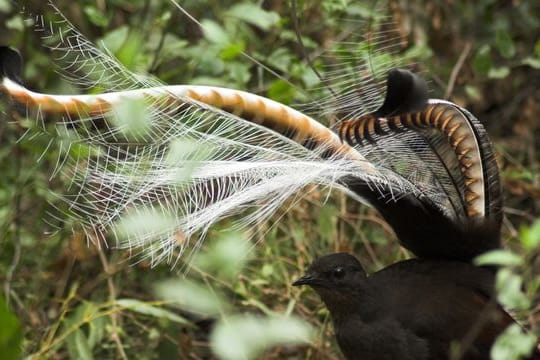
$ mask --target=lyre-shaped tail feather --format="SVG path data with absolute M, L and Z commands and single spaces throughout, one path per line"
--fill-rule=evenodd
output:
M 483 126 L 472 114 L 455 104 L 441 100 L 426 100 L 424 83 L 406 71 L 394 71 L 389 74 L 387 98 L 381 108 L 372 114 L 341 122 L 338 131 L 344 141 L 353 146 L 369 160 L 377 164 L 385 163 L 387 167 L 416 185 L 421 196 L 410 194 L 396 194 L 396 201 L 391 201 L 372 193 L 362 184 L 350 183 L 351 188 L 365 198 L 378 209 L 393 228 L 403 245 L 421 257 L 468 260 L 481 253 L 499 246 L 502 214 L 502 197 L 498 168 L 490 142 Z M 387 189 L 387 193 L 395 193 L 395 189 Z
M 392 188 L 404 192 L 414 192 L 416 188 L 392 172 L 377 168 L 330 130 L 307 116 L 279 103 L 245 92 L 222 88 L 199 86 L 162 86 L 93 95 L 55 95 L 32 92 L 9 78 L 16 71 L 8 66 L 16 62 L 6 60 L 1 87 L 16 102 L 37 110 L 38 115 L 58 114 L 63 117 L 56 127 L 59 134 L 70 133 L 69 137 L 60 137 L 67 148 L 80 143 L 91 145 L 99 150 L 74 158 L 68 156 L 59 162 L 66 177 L 72 179 L 74 194 L 63 198 L 89 233 L 106 231 L 116 238 L 115 226 L 124 214 L 155 206 L 161 208 L 172 221 L 164 228 L 118 240 L 121 247 L 140 248 L 155 262 L 170 258 L 173 248 L 195 249 L 208 227 L 220 219 L 251 207 L 251 212 L 243 218 L 243 224 L 250 224 L 266 217 L 288 198 L 310 183 L 344 189 L 340 179 L 355 178 L 376 193 L 379 188 Z M 136 139 L 130 139 L 110 121 L 119 104 L 135 100 L 144 101 L 148 125 Z M 197 144 L 195 160 L 184 154 L 170 160 L 169 151 L 177 139 L 185 139 Z M 194 168 L 189 179 L 177 177 L 180 171 Z M 3 48 L 2 53 L 15 57 L 16 52 Z M 188 241 L 195 236 L 195 243 Z
M 180 231 L 188 238 L 206 229 L 220 219 L 255 203 L 255 211 L 244 218 L 247 224 L 265 218 L 286 199 L 308 184 L 338 187 L 375 206 L 395 230 L 402 244 L 419 256 L 467 259 L 498 245 L 501 200 L 497 169 L 489 141 L 481 124 L 469 113 L 451 103 L 431 100 L 426 104 L 426 86 L 419 78 L 406 71 L 396 70 L 390 73 L 386 98 L 382 106 L 373 114 L 342 122 L 337 135 L 311 118 L 293 109 L 268 99 L 242 91 L 206 86 L 162 86 L 90 95 L 55 95 L 35 93 L 12 81 L 19 67 L 16 52 L 2 47 L 3 89 L 17 102 L 39 110 L 41 114 L 56 113 L 64 116 L 63 131 L 76 130 L 76 140 L 101 147 L 101 153 L 82 159 L 70 159 L 74 181 L 79 189 L 76 198 L 65 198 L 89 231 L 109 230 L 130 209 L 158 205 L 174 215 L 171 227 L 160 232 L 129 238 L 121 246 L 148 248 L 147 255 L 158 261 L 169 256 L 174 247 L 187 248 L 188 242 L 177 243 L 175 234 Z M 110 118 L 117 105 L 133 99 L 143 100 L 148 108 L 148 130 L 136 143 L 127 143 L 120 130 L 107 123 L 103 126 L 86 126 Z M 190 181 L 183 180 L 181 190 L 176 186 L 178 170 L 190 166 L 191 160 L 184 158 L 172 163 L 166 160 L 168 146 L 178 138 L 186 138 L 213 149 L 209 157 L 199 161 Z

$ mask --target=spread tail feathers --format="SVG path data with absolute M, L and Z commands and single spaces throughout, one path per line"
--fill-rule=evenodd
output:
M 218 87 L 181 85 L 165 86 L 155 79 L 138 76 L 125 69 L 111 57 L 94 47 L 64 20 L 67 30 L 53 50 L 72 55 L 73 61 L 66 68 L 97 72 L 94 77 L 84 78 L 82 86 L 94 86 L 96 77 L 109 92 L 92 95 L 55 95 L 32 92 L 21 85 L 20 74 L 22 63 L 17 52 L 6 47 L 0 48 L 1 88 L 17 102 L 34 109 L 37 119 L 54 114 L 62 116 L 53 135 L 63 149 L 54 174 L 61 173 L 72 180 L 72 186 L 63 199 L 90 235 L 108 233 L 120 247 L 137 248 L 153 261 L 172 260 L 173 249 L 196 249 L 209 226 L 232 214 L 242 213 L 241 225 L 250 225 L 265 218 L 287 199 L 310 184 L 340 189 L 376 207 L 394 229 L 403 244 L 419 256 L 444 255 L 443 257 L 466 259 L 497 245 L 501 213 L 501 198 L 498 172 L 489 140 L 482 126 L 470 113 L 451 103 L 427 99 L 426 86 L 420 78 L 407 71 L 396 70 L 389 73 L 386 97 L 381 107 L 371 114 L 345 119 L 338 124 L 337 134 L 306 115 L 282 104 L 247 92 Z M 147 231 L 121 233 L 119 226 L 128 214 L 135 221 L 157 210 L 168 220 Z M 460 240 L 459 236 L 470 227 L 480 237 Z M 89 151 L 70 151 L 82 144 L 89 147 Z M 76 75 L 66 75 L 69 80 L 76 81 Z M 348 115 L 358 113 L 347 108 Z M 132 117 L 122 115 L 127 109 Z

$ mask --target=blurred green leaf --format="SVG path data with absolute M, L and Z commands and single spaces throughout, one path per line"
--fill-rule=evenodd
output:
M 504 268 L 497 271 L 496 286 L 499 302 L 507 307 L 514 309 L 528 309 L 530 306 L 530 301 L 522 291 L 523 285 L 522 277 L 505 268 Z
M 528 250 L 532 250 L 540 247 L 540 219 L 538 219 L 529 227 L 522 227 L 520 230 L 520 235 L 521 241 L 524 247 Z
M 92 333 L 92 323 L 96 326 L 100 326 L 99 321 L 95 323 L 93 322 L 101 317 L 98 306 L 92 302 L 88 301 L 84 301 L 78 305 L 72 313 L 65 319 L 63 331 L 64 334 L 68 334 L 67 339 L 67 347 L 71 358 L 92 360 L 93 358 L 92 349 L 98 342 L 100 336 L 99 332 L 103 330 L 95 329 L 91 339 L 86 333 L 85 329 L 90 329 L 88 333 Z
M 211 20 L 206 19 L 201 21 L 201 25 L 205 38 L 212 43 L 224 46 L 229 44 L 231 42 L 229 37 L 226 31 L 216 22 Z
M 174 174 L 174 178 L 179 185 L 180 185 L 191 177 L 201 162 L 209 158 L 214 149 L 210 145 L 206 144 L 202 147 L 201 144 L 189 139 L 178 138 L 173 140 L 169 145 L 169 148 L 165 159 L 166 163 L 170 165 L 170 167 L 176 167 L 176 173 Z
M 271 83 L 269 87 L 267 92 L 267 96 L 271 99 L 279 102 L 283 104 L 290 104 L 294 98 L 296 91 L 297 90 L 288 83 L 283 80 L 276 80 Z
M 95 318 L 88 323 L 89 331 L 87 339 L 88 344 L 92 350 L 96 346 L 104 339 L 106 331 L 106 327 L 110 324 L 110 318 L 105 316 L 100 316 Z
M 242 54 L 242 53 L 245 49 L 245 44 L 242 42 L 235 42 L 229 44 L 223 48 L 220 52 L 220 58 L 224 60 L 230 60 L 234 59 L 240 55 Z
M 141 314 L 151 316 L 157 318 L 166 319 L 173 322 L 185 325 L 191 324 L 188 320 L 172 312 L 162 308 L 134 299 L 119 299 L 115 301 L 117 305 L 127 310 L 133 311 Z
M 139 71 L 142 70 L 137 67 L 144 64 L 144 52 L 142 51 L 143 47 L 143 39 L 139 32 L 138 32 L 136 28 L 130 30 L 126 39 L 122 45 L 115 53 L 116 57 L 122 65 L 124 65 L 128 70 L 135 71 Z
M 284 48 L 279 48 L 272 52 L 272 53 L 267 60 L 268 64 L 286 73 L 290 67 L 293 60 L 293 56 L 288 49 Z M 279 79 L 275 81 L 284 81 Z
M 499 52 L 503 57 L 508 58 L 512 58 L 515 54 L 516 50 L 512 39 L 509 32 L 505 29 L 499 29 L 496 33 L 496 45 Z
M 18 319 L 9 309 L 2 295 L 0 295 L 0 354 L 2 354 L 2 359 L 9 360 L 14 360 L 19 359 L 22 349 L 22 343 L 23 337 L 21 327 Z
M 313 334 L 312 330 L 308 324 L 298 319 L 291 317 L 276 317 L 262 318 L 246 315 L 242 316 L 238 315 L 225 318 L 217 324 L 211 336 L 211 345 L 214 352 L 222 359 L 227 360 L 250 359 L 260 358 L 260 354 L 265 350 L 274 346 L 280 345 L 301 344 L 308 344 Z
M 87 16 L 90 21 L 90 22 L 99 27 L 104 27 L 108 26 L 109 20 L 105 14 L 104 14 L 99 10 L 95 7 L 91 5 L 86 5 L 88 6 L 84 6 L 83 10 L 84 12 Z
M 535 346 L 536 340 L 534 335 L 529 333 L 524 333 L 519 324 L 513 324 L 506 329 L 497 339 L 491 350 L 491 360 L 518 360 L 530 355 L 534 346 Z
M 72 334 L 67 338 L 68 351 L 70 355 L 71 359 L 92 360 L 93 358 L 91 348 L 85 335 L 82 330 L 78 329 Z
M 180 308 L 204 315 L 212 316 L 220 313 L 227 309 L 227 303 L 220 294 L 189 280 L 181 280 L 171 279 L 159 283 L 155 286 L 154 291 L 157 297 L 163 300 L 171 302 Z
M 470 85 L 466 85 L 465 88 L 464 88 L 467 95 L 469 97 L 477 101 L 481 99 L 482 97 L 480 90 L 479 91 L 478 87 Z
M 147 103 L 142 99 L 131 99 L 127 98 L 113 106 L 113 115 L 109 117 L 109 119 L 113 125 L 119 129 L 126 137 L 136 140 L 143 140 L 151 136 L 152 125 Z
M 249 248 L 249 244 L 246 236 L 241 233 L 232 232 L 227 234 L 221 235 L 218 240 L 213 243 L 211 247 L 198 254 L 194 261 L 195 264 L 200 267 L 206 272 L 214 274 L 219 277 L 231 280 L 235 278 L 243 268 L 248 258 Z
M 318 220 L 318 226 L 319 234 L 323 240 L 327 241 L 330 245 L 332 242 L 335 238 L 335 232 L 337 227 L 336 224 L 337 222 L 336 215 L 338 212 L 336 208 L 332 206 L 325 206 L 320 209 Z
M 491 265 L 514 266 L 523 265 L 523 259 L 519 256 L 515 254 L 508 250 L 493 250 L 478 256 L 474 260 L 475 265 Z
M 115 53 L 120 50 L 120 49 L 128 37 L 129 31 L 129 26 L 121 26 L 106 33 L 102 40 L 102 43 L 99 45 L 105 46 L 110 52 Z
M 20 31 L 24 31 L 25 25 L 23 18 L 19 15 L 16 15 L 4 22 L 6 28 L 8 29 Z
M 523 64 L 531 67 L 535 69 L 540 69 L 540 57 L 527 57 L 522 60 L 522 62 Z
M 487 74 L 488 77 L 494 79 L 502 79 L 507 77 L 510 73 L 510 68 L 506 66 L 502 66 L 500 67 L 494 67 L 490 68 Z
M 267 11 L 254 4 L 248 3 L 240 3 L 232 6 L 224 15 L 229 16 L 239 19 L 256 26 L 264 30 L 268 30 L 279 23 L 280 18 L 278 14 L 272 11 Z
M 169 212 L 158 207 L 141 207 L 130 209 L 113 225 L 113 230 L 120 238 L 129 239 L 144 239 L 153 238 L 166 233 L 175 227 L 177 223 L 175 216 Z
M 0 0 L 0 13 L 7 13 L 11 11 L 12 9 L 12 7 L 9 1 L 10 0 Z
M 492 66 L 491 54 L 490 53 L 491 50 L 489 45 L 483 45 L 477 52 L 473 60 L 473 67 L 476 72 L 483 75 L 487 75 Z

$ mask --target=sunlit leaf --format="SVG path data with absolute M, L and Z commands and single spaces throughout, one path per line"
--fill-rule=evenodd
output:
M 157 297 L 161 299 L 169 302 L 183 309 L 197 313 L 207 315 L 216 315 L 223 311 L 227 308 L 227 304 L 217 292 L 187 280 L 167 280 L 157 284 L 154 289 Z
M 205 19 L 201 23 L 203 33 L 206 39 L 211 42 L 217 44 L 222 45 L 226 45 L 230 43 L 230 40 L 228 35 L 221 25 L 214 21 Z
M 129 32 L 129 28 L 126 26 L 121 26 L 106 33 L 105 37 L 102 40 L 102 46 L 106 47 L 110 52 L 115 53 L 118 51 L 127 39 Z
M 190 322 L 184 318 L 172 312 L 162 308 L 134 299 L 118 299 L 115 303 L 119 306 L 125 309 L 145 315 L 151 316 L 157 318 L 161 318 L 169 320 L 176 323 L 183 324 L 190 324 Z
M 7 13 L 12 10 L 11 4 L 9 0 L 0 0 L 0 13 Z
M 221 59 L 226 60 L 230 60 L 234 59 L 240 55 L 245 49 L 245 44 L 242 42 L 236 42 L 229 44 L 222 49 L 219 54 Z
M 526 249 L 531 250 L 540 247 L 540 219 L 538 219 L 529 227 L 523 227 L 520 232 L 520 236 L 522 244 Z
M 132 139 L 144 139 L 148 137 L 152 128 L 148 111 L 148 105 L 142 99 L 126 99 L 113 106 L 113 115 L 108 118 L 123 134 Z
M 540 69 L 540 57 L 526 57 L 526 58 L 522 60 L 522 63 L 535 69 Z
M 119 238 L 140 238 L 151 237 L 156 234 L 160 234 L 165 230 L 175 228 L 176 224 L 176 219 L 174 215 L 160 208 L 144 207 L 140 208 L 131 209 L 124 215 L 120 219 L 113 227 L 113 231 L 117 234 Z
M 313 333 L 309 325 L 298 319 L 290 317 L 278 317 L 260 318 L 248 315 L 244 316 L 239 315 L 226 318 L 219 322 L 216 327 L 211 336 L 211 345 L 214 352 L 222 359 L 227 360 L 250 359 L 258 359 L 263 351 L 274 346 L 288 344 L 305 344 L 309 343 Z
M 68 337 L 67 342 L 68 346 L 68 350 L 72 359 L 91 360 L 93 359 L 91 348 L 85 335 L 82 330 L 78 329 L 73 334 Z
M 513 273 L 508 269 L 503 268 L 497 272 L 496 283 L 497 294 L 499 302 L 509 308 L 516 309 L 528 309 L 530 306 L 530 301 L 522 291 L 523 283 L 521 276 Z
M 264 30 L 269 30 L 273 26 L 277 25 L 280 19 L 279 15 L 275 12 L 271 11 L 267 11 L 254 4 L 248 3 L 240 3 L 242 4 L 233 5 L 226 13 L 226 15 L 239 19 L 256 26 Z
M 109 20 L 105 14 L 104 14 L 94 6 L 86 5 L 83 9 L 84 12 L 87 16 L 90 21 L 91 22 L 95 25 L 101 27 L 105 27 L 109 24 Z
M 510 68 L 506 66 L 503 66 L 499 67 L 493 67 L 489 69 L 488 74 L 487 74 L 489 78 L 496 79 L 502 79 L 506 77 L 510 74 Z
M 492 265 L 513 266 L 517 266 L 523 264 L 523 259 L 519 256 L 507 250 L 493 250 L 476 257 L 474 261 L 476 265 Z
M 208 158 L 213 150 L 209 145 L 202 146 L 198 143 L 194 141 L 186 139 L 176 139 L 169 144 L 169 148 L 165 160 L 168 165 L 172 168 L 176 168 L 176 174 L 174 174 L 175 180 L 180 184 L 191 177 L 195 169 L 199 166 L 200 162 Z
M 513 324 L 506 329 L 497 339 L 491 350 L 491 360 L 516 360 L 521 359 L 531 354 L 532 350 L 535 345 L 536 340 L 534 335 L 529 333 L 524 333 L 520 326 L 517 324 Z
M 249 244 L 245 236 L 241 233 L 232 233 L 223 235 L 216 241 L 205 251 L 200 253 L 196 258 L 194 263 L 207 272 L 229 279 L 234 279 L 243 268 L 248 258 Z

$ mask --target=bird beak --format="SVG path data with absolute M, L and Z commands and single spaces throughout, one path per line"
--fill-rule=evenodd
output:
M 308 273 L 291 284 L 294 286 L 308 285 L 312 285 L 316 280 L 316 279 L 313 275 Z

